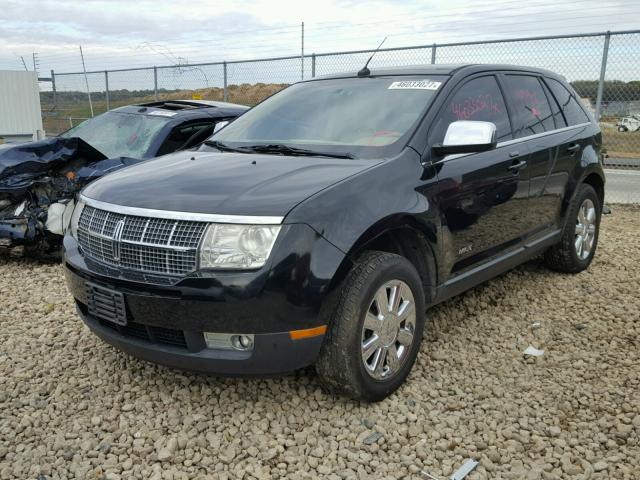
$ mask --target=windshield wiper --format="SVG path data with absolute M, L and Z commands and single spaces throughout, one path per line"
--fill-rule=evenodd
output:
M 257 145 L 244 146 L 241 148 L 257 153 L 274 154 L 278 154 L 296 156 L 322 156 L 331 158 L 352 159 L 356 157 L 350 153 L 344 152 L 329 152 L 298 148 L 282 144 L 261 144 Z
M 204 145 L 212 147 L 222 151 L 248 153 L 253 153 L 253 151 L 242 147 L 234 147 L 215 140 L 205 140 Z

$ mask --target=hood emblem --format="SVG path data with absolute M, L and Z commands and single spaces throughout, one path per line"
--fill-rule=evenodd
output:
M 122 233 L 124 228 L 125 220 L 119 220 L 115 225 L 112 238 L 113 238 L 113 258 L 116 262 L 120 260 L 121 248 L 121 241 Z

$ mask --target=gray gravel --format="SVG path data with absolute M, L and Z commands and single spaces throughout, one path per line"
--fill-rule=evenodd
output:
M 21 478 L 169 479 L 204 478 L 425 478 L 419 470 L 445 478 L 468 457 L 478 457 L 482 464 L 467 478 L 544 479 L 640 478 L 640 295 L 640 209 L 617 207 L 612 216 L 605 217 L 598 255 L 589 271 L 573 276 L 550 273 L 535 261 L 434 309 L 429 315 L 433 323 L 408 383 L 383 403 L 368 405 L 333 397 L 322 392 L 312 372 L 270 380 L 219 379 L 167 369 L 133 359 L 100 342 L 79 322 L 65 288 L 61 266 L 25 260 L 0 259 L 0 479 Z M 521 353 L 529 344 L 546 351 L 542 357 L 525 359 Z

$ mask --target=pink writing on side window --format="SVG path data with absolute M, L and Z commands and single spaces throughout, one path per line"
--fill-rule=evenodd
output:
M 484 115 L 493 116 L 501 112 L 498 103 L 494 102 L 490 94 L 485 94 L 467 98 L 462 103 L 451 103 L 452 113 L 456 116 L 457 120 L 468 120 L 473 118 L 477 115 L 482 112 Z

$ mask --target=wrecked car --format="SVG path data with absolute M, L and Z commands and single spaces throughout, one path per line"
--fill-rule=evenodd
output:
M 640 114 L 636 115 L 631 115 L 627 117 L 623 117 L 616 125 L 619 132 L 636 131 L 640 131 Z
M 57 137 L 24 144 L 0 146 L 0 250 L 7 250 L 18 255 L 28 251 L 57 254 L 74 205 L 74 196 L 88 183 L 110 172 L 150 159 L 180 150 L 196 147 L 216 131 L 244 112 L 249 107 L 223 102 L 197 101 L 163 101 L 117 108 L 82 123 Z

